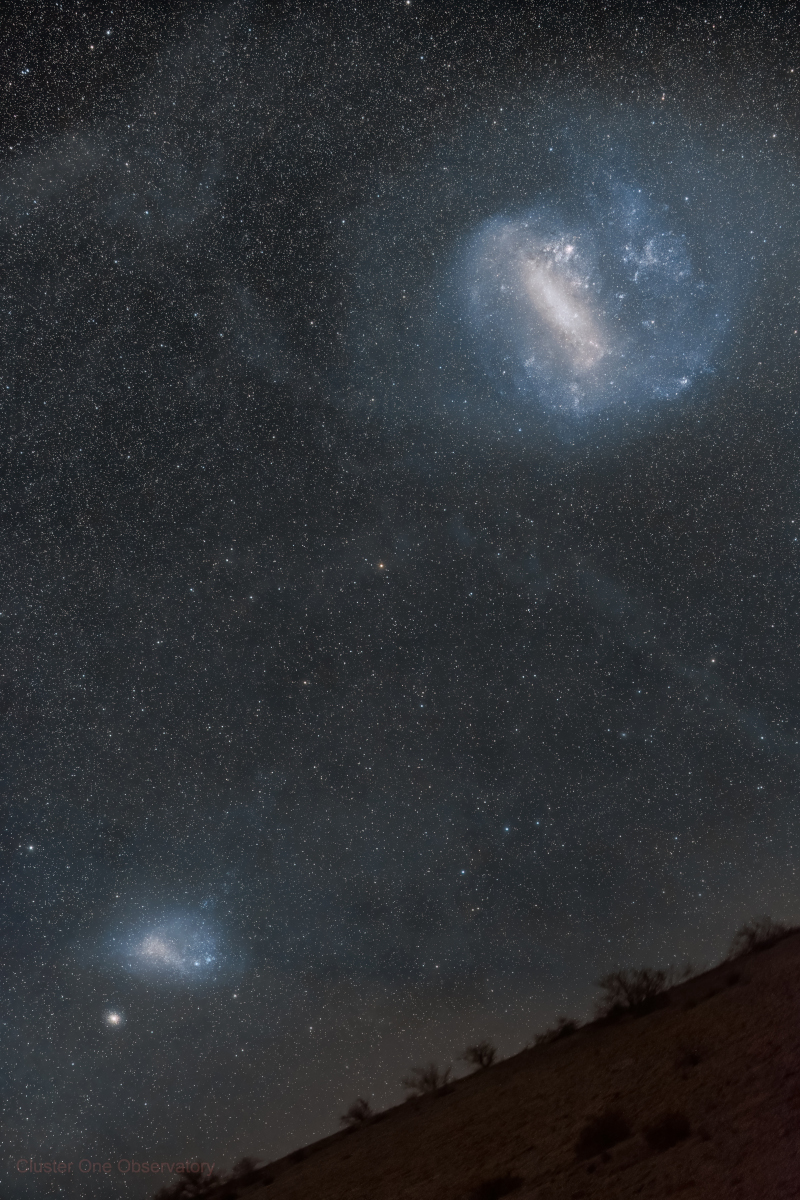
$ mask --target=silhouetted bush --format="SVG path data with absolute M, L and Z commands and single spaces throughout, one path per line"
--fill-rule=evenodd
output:
M 412 1068 L 408 1075 L 401 1081 L 403 1087 L 413 1094 L 419 1095 L 434 1094 L 442 1090 L 448 1084 L 451 1074 L 451 1068 L 440 1070 L 436 1063 L 430 1062 L 425 1066 Z
M 608 1150 L 631 1135 L 631 1130 L 628 1122 L 621 1111 L 616 1109 L 610 1109 L 587 1122 L 577 1139 L 575 1149 L 577 1158 L 581 1160 L 593 1157 Z
M 497 1054 L 497 1048 L 486 1040 L 471 1046 L 468 1046 L 460 1057 L 460 1061 L 465 1062 L 479 1069 L 485 1069 L 492 1065 L 495 1061 Z
M 765 950 L 771 947 L 794 931 L 792 927 L 774 921 L 767 915 L 754 919 L 740 927 L 734 936 L 728 955 L 728 959 L 735 959 L 751 953 Z
M 631 1013 L 638 1015 L 651 1011 L 665 1002 L 664 994 L 674 980 L 673 971 L 643 967 L 638 969 L 625 969 L 612 972 L 597 981 L 596 985 L 603 993 L 597 1004 L 597 1016 L 606 1017 Z
M 246 1156 L 233 1166 L 227 1178 L 230 1179 L 240 1180 L 246 1177 L 248 1178 L 257 1172 L 258 1168 L 258 1161 L 250 1157 Z
M 244 1190 L 257 1182 L 263 1185 L 272 1183 L 274 1179 L 263 1174 L 263 1170 L 253 1158 L 245 1157 L 223 1176 L 215 1173 L 203 1176 L 187 1170 L 178 1174 L 172 1183 L 160 1189 L 152 1200 L 203 1200 L 207 1197 L 214 1200 L 231 1200 Z
M 261 1184 L 268 1184 L 273 1182 L 272 1178 L 263 1174 L 263 1168 L 259 1167 L 257 1161 L 249 1157 L 245 1157 L 235 1165 L 227 1176 L 223 1177 L 222 1188 L 214 1193 L 214 1200 L 230 1200 L 257 1182 Z
M 668 1112 L 663 1114 L 643 1131 L 649 1148 L 658 1152 L 666 1151 L 691 1135 L 691 1126 L 686 1114 L 679 1112 Z
M 535 1035 L 534 1042 L 535 1045 L 548 1044 L 572 1035 L 580 1028 L 579 1022 L 560 1015 L 555 1026 Z
M 524 1181 L 522 1177 L 508 1174 L 482 1182 L 471 1194 L 471 1200 L 497 1200 L 519 1189 Z
M 356 1126 L 362 1124 L 372 1118 L 374 1114 L 369 1103 L 364 1098 L 359 1097 L 350 1105 L 345 1114 L 340 1117 L 340 1122 L 349 1126 Z
M 178 1173 L 171 1182 L 158 1190 L 152 1200 L 192 1200 L 196 1197 L 206 1196 L 210 1190 L 219 1188 L 223 1182 L 222 1177 L 215 1173 L 204 1176 L 199 1176 L 187 1170 Z

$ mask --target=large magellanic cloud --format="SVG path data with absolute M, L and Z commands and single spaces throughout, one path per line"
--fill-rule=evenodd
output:
M 365 207 L 352 250 L 353 342 L 358 397 L 381 408 L 388 421 L 412 419 L 468 437 L 498 434 L 538 447 L 624 436 L 651 429 L 658 414 L 673 414 L 707 399 L 710 383 L 724 376 L 747 297 L 769 285 L 764 273 L 765 252 L 784 240 L 775 173 L 759 165 L 756 144 L 724 127 L 714 130 L 645 105 L 611 106 L 594 97 L 569 101 L 539 95 L 461 130 L 414 172 L 390 184 Z

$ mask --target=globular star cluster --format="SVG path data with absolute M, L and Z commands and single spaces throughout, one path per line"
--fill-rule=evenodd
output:
M 511 1054 L 560 1013 L 590 1014 L 594 979 L 617 966 L 717 958 L 738 924 L 761 912 L 797 920 L 799 411 L 797 31 L 791 11 L 582 5 L 307 4 L 260 6 L 13 7 L 14 35 L 1 40 L 7 101 L 0 147 L 0 412 L 5 460 L 0 492 L 0 726 L 3 800 L 1 1072 L 8 1084 L 7 1159 L 199 1158 L 225 1166 L 245 1154 L 272 1157 L 329 1132 L 357 1094 L 379 1108 L 402 1098 L 401 1079 L 415 1063 L 450 1060 L 483 1037 Z M 10 1173 L 1 1194 L 27 1195 L 33 1184 Z

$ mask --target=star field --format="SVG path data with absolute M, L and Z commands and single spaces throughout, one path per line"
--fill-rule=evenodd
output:
M 5 469 L 0 485 L 3 990 L 0 1065 L 9 1084 L 4 1194 L 108 1190 L 109 1181 L 19 1176 L 17 1158 L 198 1157 L 225 1166 L 245 1154 L 273 1157 L 331 1131 L 357 1094 L 379 1109 L 402 1098 L 401 1078 L 415 1062 L 448 1061 L 482 1037 L 513 1053 L 561 1013 L 588 1015 L 596 977 L 615 966 L 718 958 L 736 926 L 756 913 L 797 920 L 798 614 L 798 61 L 795 19 L 781 7 L 493 6 L 412 4 L 46 8 L 5 16 L 1 186 L 0 395 Z M 146 1196 L 155 1186 L 127 1176 L 113 1187 Z

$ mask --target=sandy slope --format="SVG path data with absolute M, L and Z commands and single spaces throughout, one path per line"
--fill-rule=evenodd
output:
M 264 1169 L 272 1183 L 255 1183 L 240 1194 L 256 1200 L 468 1200 L 481 1182 L 511 1173 L 524 1181 L 511 1195 L 515 1200 L 681 1196 L 685 1200 L 737 1197 L 800 1197 L 800 933 L 770 949 L 718 968 L 671 991 L 668 1006 L 647 1016 L 588 1026 L 568 1039 L 527 1051 L 456 1083 L 448 1094 L 402 1104 L 376 1122 L 307 1147 L 301 1161 L 281 1160 Z M 581 1162 L 576 1155 L 576 1138 L 587 1120 L 608 1107 L 620 1108 L 634 1132 L 607 1153 Z M 685 1113 L 691 1125 L 691 1135 L 665 1151 L 651 1150 L 642 1131 L 667 1109 Z

